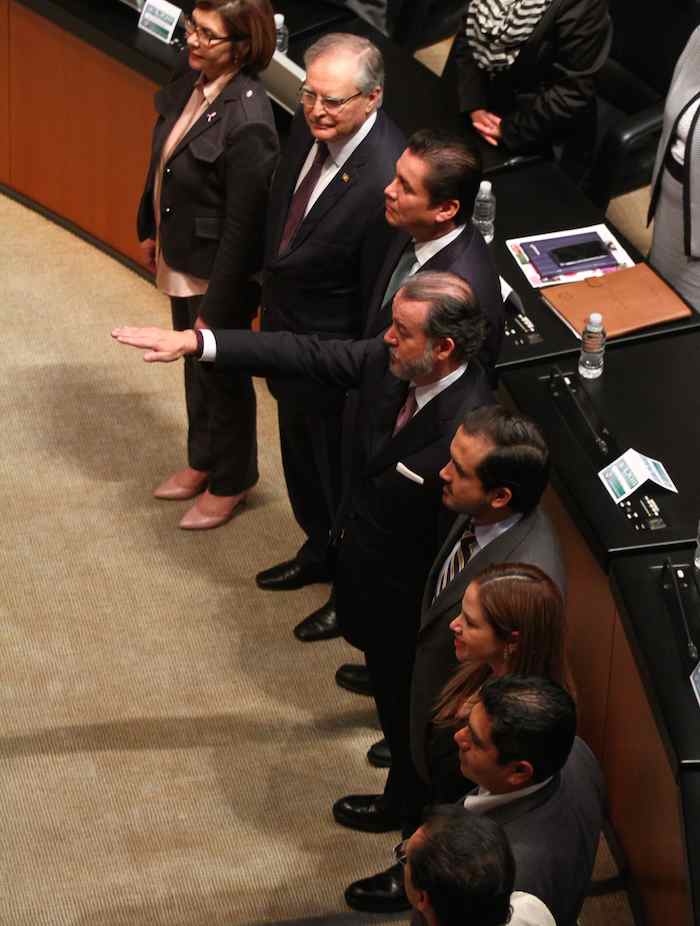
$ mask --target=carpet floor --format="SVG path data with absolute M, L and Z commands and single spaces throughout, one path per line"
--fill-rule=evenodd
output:
M 5 537 L 2 561 L 2 678 L 0 721 L 0 813 L 4 822 L 0 874 L 0 922 L 5 926 L 235 926 L 273 922 L 378 923 L 392 920 L 349 913 L 343 902 L 343 887 L 390 864 L 395 835 L 366 835 L 341 828 L 332 821 L 331 803 L 344 793 L 381 791 L 385 774 L 367 765 L 364 752 L 378 735 L 370 701 L 335 687 L 334 670 L 354 654 L 341 640 L 304 646 L 292 637 L 292 626 L 327 598 L 324 585 L 289 593 L 262 593 L 253 583 L 254 572 L 293 554 L 300 539 L 287 502 L 279 457 L 274 402 L 258 382 L 261 479 L 244 511 L 222 529 L 201 533 L 176 529 L 187 504 L 157 501 L 149 493 L 159 480 L 185 462 L 181 368 L 144 365 L 138 352 L 114 344 L 108 334 L 114 324 L 167 324 L 168 302 L 145 281 L 79 239 L 7 198 L 0 197 L 0 267 L 5 315 L 0 409 L 4 423 L 0 489 Z M 588 901 L 581 921 L 587 925 L 632 923 L 624 892 Z M 600 854 L 600 875 L 613 869 L 604 847 Z

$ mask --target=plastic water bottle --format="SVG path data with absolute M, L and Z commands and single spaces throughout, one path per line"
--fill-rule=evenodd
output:
M 595 379 L 602 374 L 604 362 L 604 354 L 606 342 L 606 334 L 603 324 L 603 316 L 599 313 L 593 313 L 589 316 L 582 334 L 581 345 L 578 367 L 579 376 L 588 379 Z
M 289 40 L 289 30 L 285 22 L 285 16 L 281 13 L 275 13 L 274 18 L 276 30 L 276 47 L 279 52 L 286 54 L 288 50 Z
M 492 191 L 492 183 L 486 179 L 480 182 L 480 187 L 475 202 L 473 216 L 473 222 L 482 235 L 487 244 L 494 239 L 495 227 L 496 201 L 495 196 Z

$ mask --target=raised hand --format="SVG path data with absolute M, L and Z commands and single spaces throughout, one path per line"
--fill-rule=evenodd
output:
M 197 351 L 197 339 L 194 330 L 176 331 L 154 327 L 118 327 L 111 330 L 112 337 L 120 343 L 139 348 L 146 349 L 143 358 L 146 362 L 170 362 Z

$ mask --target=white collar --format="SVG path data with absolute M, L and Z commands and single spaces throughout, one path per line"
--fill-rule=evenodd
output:
M 419 269 L 441 250 L 453 242 L 464 230 L 466 226 L 463 224 L 438 238 L 429 241 L 418 243 L 414 241 L 414 248 L 417 262 L 420 264 Z
M 500 521 L 485 525 L 474 525 L 474 532 L 479 548 L 485 547 L 499 536 L 507 531 L 521 520 L 522 513 L 516 513 Z
M 463 375 L 467 368 L 467 363 L 463 363 L 450 373 L 436 382 L 420 386 L 415 386 L 415 398 L 418 411 Z
M 376 110 L 368 116 L 368 117 L 353 135 L 341 141 L 328 142 L 327 147 L 329 152 L 330 158 L 334 163 L 337 169 L 341 168 L 360 144 L 367 136 L 376 122 L 377 116 Z
M 471 812 L 479 814 L 487 812 L 496 807 L 502 806 L 537 792 L 552 781 L 553 775 L 541 782 L 512 792 L 501 794 L 493 794 L 489 791 L 480 787 L 469 793 L 464 800 L 464 807 Z

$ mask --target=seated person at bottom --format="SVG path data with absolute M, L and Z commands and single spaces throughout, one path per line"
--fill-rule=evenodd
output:
M 487 817 L 470 814 L 461 804 L 438 805 L 430 810 L 424 823 L 411 838 L 399 844 L 393 852 L 404 868 L 405 888 L 413 910 L 412 922 L 417 926 L 506 926 L 555 926 L 554 920 L 547 908 L 538 898 L 521 891 L 513 891 L 515 875 L 515 862 L 505 833 L 499 825 Z

